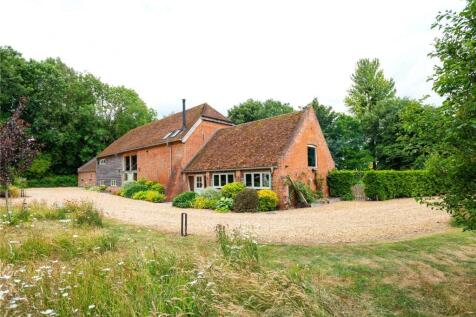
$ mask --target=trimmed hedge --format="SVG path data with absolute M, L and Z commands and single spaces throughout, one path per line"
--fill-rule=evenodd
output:
M 31 188 L 38 187 L 75 187 L 78 185 L 77 176 L 75 175 L 59 175 L 55 176 L 50 176 L 39 179 L 31 179 L 27 180 L 27 186 Z
M 191 208 L 193 203 L 198 195 L 194 192 L 183 192 L 175 197 L 172 202 L 172 205 L 176 207 L 183 208 Z
M 346 170 L 338 171 L 331 171 L 328 175 L 328 184 L 331 196 L 345 198 L 352 197 L 351 187 L 356 184 L 362 183 L 365 187 L 365 192 L 367 197 L 372 200 L 384 200 L 407 197 L 432 196 L 440 193 L 436 180 L 426 170 L 416 170 L 396 171 L 392 170 L 370 171 L 350 171 Z

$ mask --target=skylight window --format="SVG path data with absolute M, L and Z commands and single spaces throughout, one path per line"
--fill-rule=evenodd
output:
M 163 139 L 167 139 L 173 132 L 173 131 L 169 132 L 163 137 Z
M 178 135 L 181 131 L 182 130 L 178 129 L 176 130 L 171 133 L 170 137 L 174 137 Z

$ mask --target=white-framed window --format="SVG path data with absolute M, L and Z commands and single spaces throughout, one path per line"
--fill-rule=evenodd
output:
M 112 187 L 116 187 L 117 185 L 116 179 L 112 179 L 111 181 L 111 185 Z
M 202 175 L 195 175 L 194 179 L 195 179 L 194 189 L 195 191 L 200 190 L 204 188 L 204 176 Z
M 100 186 L 104 186 L 105 185 L 105 181 L 103 180 L 99 180 L 99 184 Z
M 317 161 L 316 150 L 316 146 L 312 145 L 308 145 L 307 148 L 307 153 L 308 167 L 317 167 Z
M 128 156 L 124 156 L 124 163 L 123 168 L 124 166 L 124 171 L 137 171 L 137 155 L 132 155 Z
M 102 158 L 104 159 L 100 159 L 99 161 L 99 165 L 105 165 L 106 163 L 106 159 Z
M 220 188 L 229 183 L 235 182 L 234 181 L 234 173 L 214 173 L 212 177 L 212 186 L 216 188 Z
M 267 172 L 251 172 L 249 173 L 245 173 L 245 186 L 251 188 L 261 189 L 264 188 L 270 189 L 272 184 L 271 179 L 271 173 Z

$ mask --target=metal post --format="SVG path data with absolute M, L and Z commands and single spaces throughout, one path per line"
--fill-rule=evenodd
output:
M 187 213 L 181 213 L 181 236 L 187 236 Z

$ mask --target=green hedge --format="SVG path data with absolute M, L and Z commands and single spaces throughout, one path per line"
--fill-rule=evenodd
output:
M 77 176 L 75 175 L 59 175 L 55 176 L 50 176 L 39 179 L 28 179 L 27 182 L 27 186 L 31 188 L 32 187 L 74 187 L 78 186 Z
M 437 182 L 426 170 L 418 170 L 396 171 L 392 170 L 372 171 L 357 171 L 338 170 L 329 172 L 328 179 L 328 183 L 330 191 L 330 195 L 334 197 L 352 197 L 351 186 L 361 183 L 365 186 L 365 192 L 367 197 L 372 200 L 386 200 L 396 198 L 409 197 L 428 196 L 435 195 L 439 193 Z

